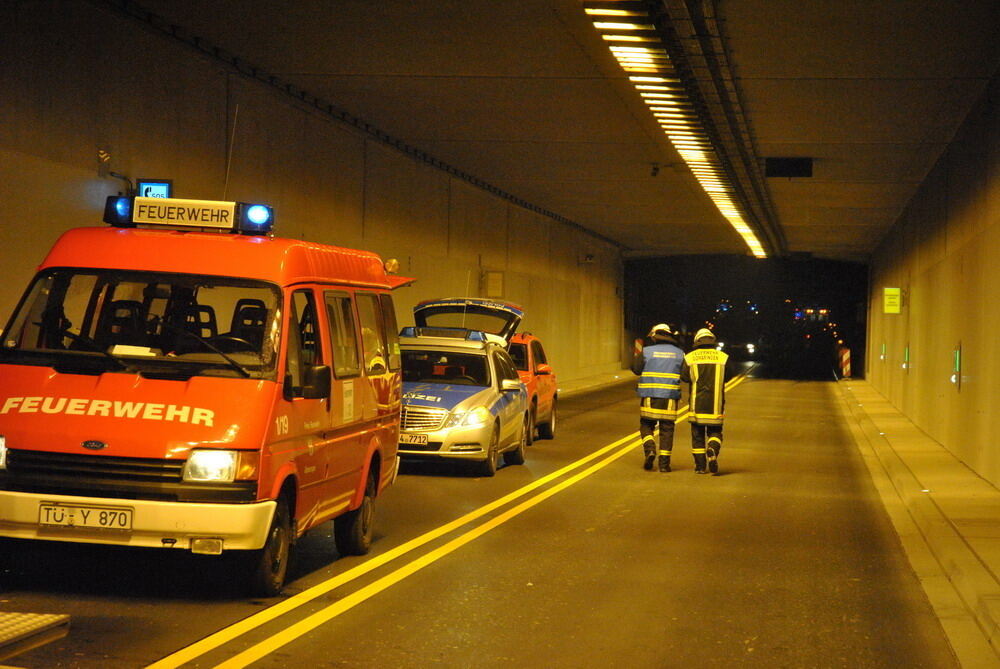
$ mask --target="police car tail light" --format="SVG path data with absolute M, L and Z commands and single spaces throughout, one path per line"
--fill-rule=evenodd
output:
M 237 228 L 240 233 L 252 235 L 265 235 L 271 232 L 274 222 L 274 215 L 273 208 L 260 204 L 237 203 Z
M 5 440 L 5 436 L 0 436 L 0 470 L 6 470 L 7 450 Z
M 479 427 L 488 424 L 492 417 L 490 411 L 484 407 L 477 407 L 468 411 L 454 411 L 445 426 L 446 428 L 453 427 Z

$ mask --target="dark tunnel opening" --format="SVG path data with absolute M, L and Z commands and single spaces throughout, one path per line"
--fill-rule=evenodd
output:
M 678 327 L 684 344 L 689 346 L 691 335 L 704 326 L 713 330 L 732 360 L 755 363 L 754 376 L 804 380 L 827 380 L 844 375 L 844 349 L 849 350 L 851 375 L 863 377 L 866 334 L 868 267 L 864 264 L 829 260 L 784 258 L 760 260 L 748 257 L 720 255 L 654 257 L 627 259 L 625 267 L 625 326 L 635 338 L 644 335 L 652 324 L 665 322 Z

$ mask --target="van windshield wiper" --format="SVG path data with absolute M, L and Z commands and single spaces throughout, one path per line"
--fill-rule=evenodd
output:
M 204 338 L 184 328 L 172 324 L 160 317 L 154 316 L 150 320 L 164 328 L 173 332 L 184 335 L 201 343 L 207 348 L 221 356 L 228 364 L 245 378 L 250 378 L 251 374 L 246 368 L 227 354 Z
M 108 351 L 97 342 L 83 335 L 75 333 L 66 328 L 62 328 L 57 331 L 59 335 L 67 337 L 74 341 L 85 345 L 93 351 L 101 354 L 115 363 L 122 370 L 130 370 L 129 365 L 119 358 Z M 44 327 L 43 323 L 35 321 L 34 325 Z

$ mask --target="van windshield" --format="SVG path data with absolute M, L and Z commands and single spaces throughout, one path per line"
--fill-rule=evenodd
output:
M 278 347 L 280 290 L 265 282 L 223 277 L 98 269 L 55 269 L 38 274 L 3 333 L 0 361 L 18 364 L 51 366 L 60 371 L 84 373 L 126 371 L 152 377 L 189 378 L 196 375 L 274 378 Z

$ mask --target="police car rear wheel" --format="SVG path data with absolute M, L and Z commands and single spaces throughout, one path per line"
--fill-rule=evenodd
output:
M 285 582 L 290 553 L 291 537 L 291 522 L 288 502 L 284 496 L 278 499 L 271 525 L 264 547 L 248 556 L 251 575 L 250 587 L 254 595 L 268 597 L 279 595 Z

